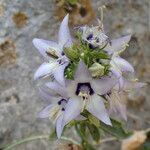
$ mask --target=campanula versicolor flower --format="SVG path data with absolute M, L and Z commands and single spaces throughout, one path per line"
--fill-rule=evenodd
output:
M 42 64 L 36 72 L 34 78 L 37 79 L 48 76 L 48 75 L 53 76 L 52 80 L 46 82 L 43 86 L 44 90 L 40 90 L 41 95 L 49 101 L 48 105 L 39 113 L 39 118 L 48 118 L 55 124 L 57 136 L 59 138 L 61 137 L 64 127 L 71 122 L 77 120 L 83 120 L 88 122 L 88 116 L 89 114 L 97 120 L 107 126 L 112 126 L 112 122 L 110 116 L 115 113 L 119 114 L 125 120 L 127 120 L 126 111 L 126 104 L 122 95 L 128 93 L 133 90 L 137 90 L 146 84 L 136 81 L 134 75 L 134 69 L 132 65 L 127 61 L 119 56 L 126 48 L 130 40 L 131 35 L 124 36 L 120 38 L 112 40 L 108 37 L 104 31 L 102 21 L 99 20 L 99 25 L 90 27 L 86 25 L 80 28 L 80 29 L 77 33 L 78 43 L 76 42 L 73 43 L 71 37 L 68 26 L 68 21 L 69 15 L 66 15 L 61 24 L 58 37 L 58 43 L 52 41 L 48 41 L 40 39 L 34 39 L 33 43 L 40 53 L 45 57 L 47 61 Z
M 69 62 L 68 58 L 64 55 L 63 48 L 65 47 L 69 47 L 72 45 L 72 41 L 69 30 L 68 25 L 68 16 L 69 18 L 68 14 L 63 20 L 60 26 L 58 37 L 58 44 L 57 42 L 42 40 L 44 39 L 33 39 L 33 44 L 46 59 L 47 61 L 45 62 L 39 67 L 34 76 L 34 79 L 38 79 L 38 78 L 47 76 L 48 75 L 54 75 L 54 77 L 60 84 L 64 84 L 64 70 L 69 63 Z

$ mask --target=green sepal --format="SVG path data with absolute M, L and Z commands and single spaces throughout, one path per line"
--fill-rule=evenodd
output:
M 96 150 L 92 145 L 84 141 L 82 141 L 82 145 L 84 149 L 85 150 Z
M 63 50 L 66 56 L 72 61 L 79 61 L 79 55 L 78 51 L 74 48 L 74 46 L 71 48 L 64 48 L 64 50 Z
M 133 134 L 130 132 L 125 131 L 123 128 L 122 123 L 119 122 L 119 121 L 112 119 L 111 118 L 112 126 L 108 125 L 107 125 L 104 123 L 100 121 L 100 128 L 104 130 L 106 132 L 114 136 L 119 139 L 123 139 L 128 137 Z
M 93 59 L 110 59 L 110 57 L 107 53 L 100 51 L 102 52 L 92 51 L 90 54 Z
M 97 127 L 100 127 L 100 123 L 98 119 L 94 116 L 90 114 L 89 113 L 88 118 L 90 122 L 91 123 Z
M 53 140 L 57 138 L 56 131 L 57 130 L 53 129 L 49 136 L 49 140 Z
M 73 5 L 77 4 L 78 0 L 66 0 L 69 4 Z
M 87 122 L 87 126 L 92 137 L 94 141 L 98 142 L 100 139 L 100 134 L 99 130 L 94 124 L 88 123 Z
M 77 65 L 76 63 L 70 63 L 68 67 L 66 68 L 64 73 L 66 78 L 69 79 L 73 80 L 74 79 L 74 75 Z

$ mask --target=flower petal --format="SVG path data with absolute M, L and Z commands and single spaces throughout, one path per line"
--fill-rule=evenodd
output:
M 54 94 L 52 95 L 51 93 L 47 93 L 49 92 L 43 89 L 44 88 L 39 88 L 39 94 L 41 97 L 43 99 L 49 102 L 50 100 L 54 98 L 55 95 Z
M 112 125 L 109 117 L 107 113 L 107 111 L 103 102 L 103 98 L 95 94 L 90 98 L 92 98 L 89 102 L 86 108 L 88 111 L 96 117 L 103 122 L 108 125 Z
M 109 45 L 104 49 L 107 51 L 113 54 L 114 53 L 120 52 L 121 51 L 125 49 L 127 45 L 131 38 L 131 35 L 126 35 L 128 36 L 124 36 L 120 38 L 112 40 L 111 43 L 111 45 Z
M 55 94 L 51 92 L 50 94 L 50 92 L 43 89 L 44 88 L 39 88 L 39 94 L 42 99 L 46 102 L 48 103 L 52 103 L 55 102 L 55 104 L 58 98 L 57 99 Z
M 85 116 L 80 115 L 76 117 L 75 120 L 80 121 L 86 120 L 88 118 L 83 117 Z
M 122 95 L 122 99 L 118 92 L 114 92 L 116 93 L 112 93 L 109 97 L 108 94 L 106 97 L 108 100 L 110 104 L 109 113 L 109 114 L 116 113 L 120 115 L 125 121 L 127 121 L 127 117 L 126 106 L 125 101 L 123 96 Z
M 50 82 L 46 83 L 46 86 L 58 94 L 59 94 L 63 97 L 65 97 L 63 98 L 67 97 L 67 91 L 66 93 L 65 88 L 58 83 L 56 82 Z
M 33 43 L 34 45 L 44 57 L 49 58 L 51 58 L 47 55 L 46 51 L 48 51 L 55 50 L 57 55 L 59 54 L 59 51 L 61 51 L 61 48 L 56 42 L 44 40 L 42 39 L 35 38 L 34 40 L 33 38 Z
M 126 80 L 124 77 L 124 85 L 123 89 L 126 91 L 138 90 L 146 85 L 146 83 L 145 83 L 134 81 Z
M 51 74 L 54 67 L 54 64 L 52 63 L 43 63 L 37 70 L 34 75 L 34 80 L 36 80 L 47 75 L 50 75 Z
M 51 104 L 46 107 L 38 114 L 39 118 L 45 118 L 49 117 L 50 113 L 50 110 L 53 108 L 54 104 Z
M 57 137 L 60 138 L 64 127 L 63 122 L 63 115 L 60 115 L 57 120 L 56 123 L 56 129 Z
M 82 101 L 77 97 L 75 97 L 71 99 L 70 98 L 67 104 L 66 105 L 65 111 L 64 114 L 64 120 L 63 118 L 64 121 L 65 126 L 67 124 L 72 120 L 79 116 L 82 109 Z
M 56 69 L 54 70 L 53 75 L 54 73 L 54 77 L 61 85 L 65 85 L 65 81 L 64 72 L 65 69 L 68 64 L 69 63 L 64 63 L 66 64 L 61 65 Z
M 90 77 L 91 78 L 90 72 L 89 71 L 86 65 L 84 65 L 86 64 L 82 62 L 84 61 L 80 61 L 75 72 L 74 79 L 75 77 L 75 81 L 76 80 L 83 82 L 85 81 L 85 83 L 87 79 L 88 81 Z
M 66 47 L 70 47 L 72 45 L 72 41 L 69 29 L 68 24 L 69 15 L 67 14 L 64 18 L 60 26 L 58 38 L 59 44 L 61 47 L 61 48 Z
M 103 95 L 109 92 L 115 85 L 118 81 L 118 78 L 114 77 L 115 76 L 111 76 L 109 77 L 104 77 L 100 79 L 96 79 L 91 82 L 92 87 L 94 91 L 98 94 Z
M 134 69 L 132 65 L 130 63 L 124 59 L 120 57 L 115 57 L 113 60 L 115 64 L 119 67 L 122 72 L 129 72 L 134 73 Z

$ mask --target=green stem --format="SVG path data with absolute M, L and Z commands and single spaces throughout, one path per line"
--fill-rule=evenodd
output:
M 17 141 L 16 142 L 6 146 L 4 146 L 3 150 L 10 150 L 15 147 L 22 144 L 36 140 L 47 139 L 49 139 L 49 135 L 38 135 L 40 136 L 36 136 L 30 137 Z M 77 142 L 72 139 L 62 136 L 61 139 L 64 140 L 68 141 L 72 143 L 80 146 L 80 143 Z

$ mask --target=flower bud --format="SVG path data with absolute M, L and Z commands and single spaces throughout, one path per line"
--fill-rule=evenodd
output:
M 71 60 L 74 60 L 79 58 L 79 54 L 76 50 L 69 48 L 65 48 L 64 51 L 65 55 Z
M 92 77 L 100 77 L 104 75 L 104 69 L 105 67 L 98 63 L 94 63 L 89 69 L 89 70 L 91 73 Z

